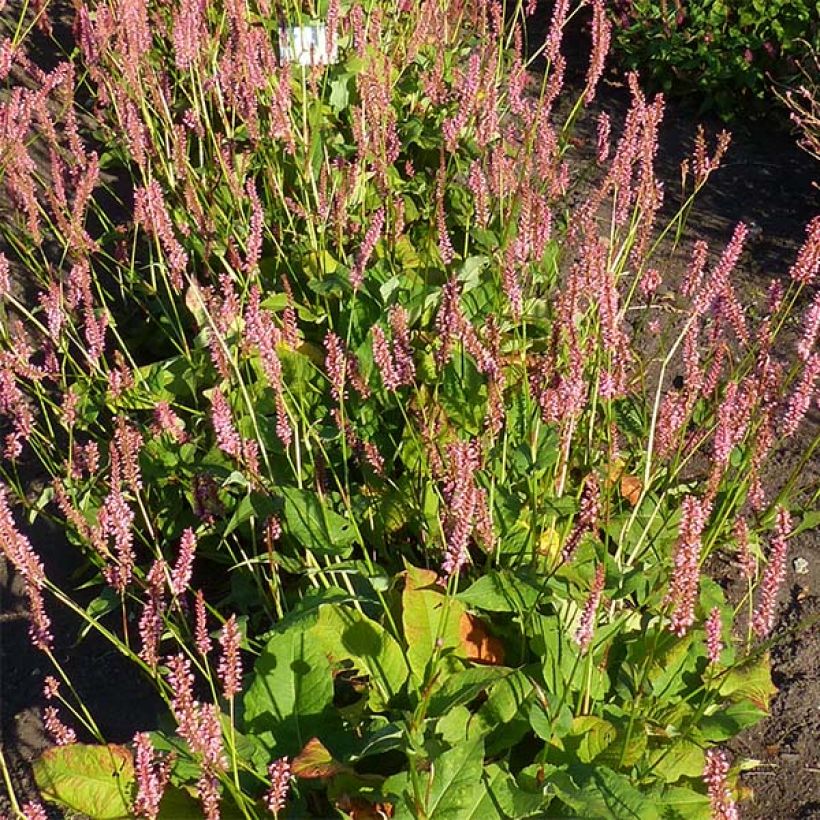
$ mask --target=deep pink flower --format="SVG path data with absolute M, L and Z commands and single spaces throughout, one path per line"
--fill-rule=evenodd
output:
M 592 41 L 592 48 L 584 95 L 584 104 L 588 105 L 595 100 L 597 86 L 604 71 L 605 61 L 610 48 L 611 25 L 604 0 L 593 0 Z
M 820 268 L 820 214 L 811 220 L 806 229 L 806 238 L 798 253 L 798 257 L 790 270 L 791 279 L 803 285 L 807 285 L 811 283 Z

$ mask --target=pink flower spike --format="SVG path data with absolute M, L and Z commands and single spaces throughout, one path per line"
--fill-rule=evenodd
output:
M 785 577 L 786 567 L 787 541 L 788 534 L 791 528 L 791 516 L 785 508 L 779 507 L 777 511 L 777 516 L 775 529 L 772 539 L 769 557 L 760 585 L 759 600 L 752 618 L 752 627 L 756 635 L 760 638 L 764 638 L 769 635 L 774 624 L 777 598 L 780 588 Z
M 727 783 L 727 775 L 729 768 L 729 762 L 725 751 L 721 749 L 708 749 L 706 753 L 706 762 L 703 777 L 708 789 L 713 820 L 739 820 L 739 814 Z
M 220 643 L 222 654 L 218 668 L 218 672 L 223 684 L 223 692 L 227 700 L 231 699 L 242 689 L 242 664 L 240 654 L 241 633 L 236 623 L 235 615 L 231 615 L 225 623 L 220 635 Z
M 170 777 L 170 766 L 167 760 L 157 758 L 148 733 L 136 733 L 133 742 L 135 749 L 135 776 L 137 787 L 137 794 L 132 808 L 136 816 L 155 820 L 159 813 L 160 804 L 166 787 Z
M 705 623 L 707 653 L 710 663 L 714 664 L 718 662 L 720 654 L 723 648 L 723 644 L 721 639 L 722 625 L 721 616 L 719 607 L 714 607 L 711 611 Z
M 586 653 L 591 643 L 594 634 L 595 618 L 600 602 L 605 580 L 605 568 L 603 564 L 598 564 L 589 595 L 585 603 L 578 628 L 575 634 L 575 641 L 578 645 L 582 654 Z
M 265 796 L 265 802 L 269 811 L 275 816 L 285 807 L 293 778 L 291 766 L 287 757 L 283 757 L 270 764 L 268 768 L 268 773 L 271 785 Z
M 179 596 L 184 593 L 191 581 L 194 557 L 197 545 L 197 540 L 192 528 L 186 528 L 183 533 L 180 542 L 179 554 L 171 576 L 171 590 L 173 595 Z

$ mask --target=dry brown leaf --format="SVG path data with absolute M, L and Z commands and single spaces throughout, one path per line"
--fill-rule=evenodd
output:
M 347 814 L 353 820 L 384 820 L 393 817 L 394 809 L 392 804 L 388 803 L 379 803 L 373 804 L 359 797 L 350 797 L 346 795 L 342 795 L 336 802 L 336 807 Z
M 620 493 L 633 507 L 637 505 L 643 489 L 643 485 L 640 479 L 635 476 L 629 475 L 622 475 L 620 482 Z
M 471 613 L 463 613 L 460 623 L 460 634 L 462 646 L 468 659 L 476 662 L 494 665 L 503 665 L 505 658 L 504 648 L 500 639 L 489 634 L 482 621 Z

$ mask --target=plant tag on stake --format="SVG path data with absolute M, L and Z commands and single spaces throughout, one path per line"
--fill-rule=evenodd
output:
M 305 66 L 330 64 L 338 62 L 338 47 L 334 41 L 332 49 L 328 48 L 327 28 L 325 23 L 318 22 L 300 26 L 284 26 L 280 28 L 279 48 L 282 62 L 293 63 Z

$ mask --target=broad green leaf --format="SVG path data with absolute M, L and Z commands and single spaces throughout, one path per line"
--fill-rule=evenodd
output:
M 649 765 L 653 776 L 660 778 L 670 784 L 677 782 L 682 777 L 701 777 L 704 766 L 704 750 L 695 743 L 684 738 L 675 738 L 672 742 L 660 748 L 652 750 L 649 756 Z
M 492 686 L 486 701 L 474 716 L 468 730 L 468 737 L 486 736 L 486 745 L 488 754 L 494 754 L 503 749 L 509 748 L 521 739 L 530 729 L 528 718 L 529 703 L 534 691 L 533 684 L 524 671 L 517 670 Z
M 543 807 L 544 799 L 541 795 L 526 792 L 518 787 L 512 775 L 498 764 L 490 764 L 484 767 L 480 783 L 475 784 L 471 794 L 471 801 L 465 806 L 461 815 L 465 820 L 486 820 L 512 818 L 524 818 L 534 816 Z
M 118 820 L 130 817 L 134 788 L 134 769 L 132 754 L 126 747 L 117 745 L 98 745 L 72 744 L 48 749 L 33 765 L 34 778 L 43 798 L 95 820 Z
M 487 389 L 484 378 L 471 357 L 465 354 L 454 358 L 441 372 L 441 385 L 439 395 L 441 405 L 453 422 L 470 434 L 476 435 L 481 431 L 485 418 Z
M 574 736 L 580 739 L 577 749 L 578 759 L 584 763 L 589 763 L 610 745 L 617 735 L 617 729 L 609 722 L 596 716 L 588 715 L 576 717 L 573 721 L 569 735 L 565 743 L 569 743 L 569 738 Z
M 201 803 L 191 794 L 184 789 L 169 785 L 164 792 L 160 805 L 158 820 L 179 820 L 184 817 L 197 817 L 202 811 Z M 222 816 L 226 816 L 223 811 Z
M 656 799 L 656 804 L 662 808 L 662 817 L 666 820 L 711 820 L 712 816 L 710 801 L 707 795 L 685 787 L 671 787 L 663 789 L 658 795 L 653 795 Z
M 760 709 L 768 712 L 771 698 L 778 692 L 771 679 L 771 663 L 768 653 L 741 664 L 729 670 L 722 680 L 719 689 L 721 695 L 729 697 L 733 700 L 747 699 Z
M 312 737 L 324 737 L 324 732 L 335 723 L 328 715 L 333 697 L 332 669 L 324 650 L 310 630 L 312 618 L 306 617 L 295 623 L 285 632 L 276 634 L 270 639 L 256 662 L 252 679 L 243 700 L 245 732 L 255 735 L 274 751 L 276 756 L 293 755 L 301 751 Z
M 405 584 L 402 596 L 402 615 L 404 638 L 407 645 L 407 660 L 414 678 L 419 686 L 424 682 L 427 667 L 437 648 L 440 654 L 447 650 L 456 650 L 460 645 L 460 620 L 465 610 L 463 604 L 447 596 L 436 582 L 437 576 L 435 572 L 407 566 Z
M 427 711 L 428 716 L 435 717 L 445 713 L 456 706 L 469 704 L 483 691 L 488 687 L 511 672 L 508 668 L 496 666 L 478 666 L 460 671 L 447 677 L 444 682 L 431 696 Z
M 328 555 L 349 555 L 351 545 L 357 538 L 355 529 L 350 522 L 323 503 L 315 492 L 291 487 L 280 487 L 279 491 L 284 497 L 284 526 L 286 533 L 295 539 L 304 547 L 309 549 L 319 556 Z
M 466 590 L 458 595 L 458 598 L 470 606 L 494 612 L 527 612 L 534 606 L 540 595 L 540 590 L 534 585 L 508 571 L 502 570 L 491 572 L 481 577 Z
M 484 749 L 482 739 L 466 741 L 440 755 L 432 761 L 429 780 L 424 789 L 426 797 L 426 817 L 430 820 L 461 820 L 475 815 L 467 813 L 475 804 L 475 795 L 482 776 Z
M 760 709 L 749 701 L 743 701 L 719 706 L 713 714 L 708 714 L 701 718 L 697 725 L 698 731 L 704 739 L 714 742 L 721 742 L 737 735 L 742 729 L 755 724 L 767 716 L 768 712 Z
M 372 686 L 370 700 L 372 707 L 378 711 L 385 709 L 388 703 L 393 700 L 402 688 L 408 676 L 408 668 L 402 649 L 392 636 L 387 633 L 381 625 L 353 609 L 339 605 L 325 605 L 320 607 L 318 620 L 310 632 L 310 637 L 322 650 L 332 664 L 347 660 L 352 661 L 358 671 L 369 676 Z
M 586 771 L 587 776 L 582 786 L 573 790 L 568 790 L 568 781 L 562 780 L 558 794 L 562 801 L 575 811 L 583 816 L 597 818 L 611 818 L 611 820 L 657 820 L 661 819 L 660 808 L 654 801 L 647 798 L 630 782 L 629 778 L 602 766 L 597 766 Z

